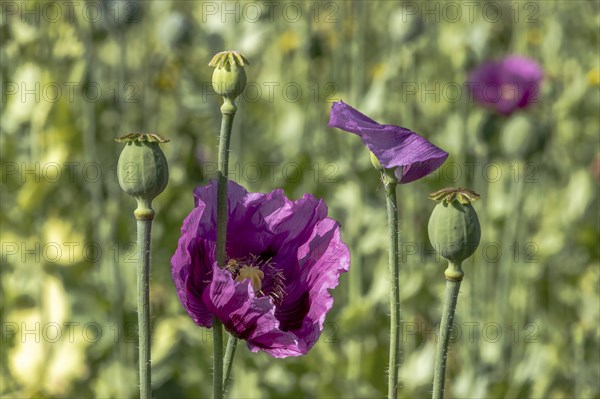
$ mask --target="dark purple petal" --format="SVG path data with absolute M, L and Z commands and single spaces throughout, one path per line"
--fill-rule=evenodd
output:
M 289 327 L 293 333 L 298 335 L 300 347 L 303 351 L 308 351 L 316 342 L 323 329 L 323 325 L 326 313 L 333 307 L 333 298 L 328 291 L 338 286 L 340 274 L 349 270 L 350 262 L 350 254 L 346 245 L 341 241 L 339 225 L 333 219 L 327 218 L 318 223 L 309 240 L 299 248 L 298 253 L 299 264 L 301 275 L 296 285 L 288 287 L 286 301 L 277 310 L 277 315 L 283 326 Z M 300 324 L 298 321 L 300 312 L 306 312 Z
M 214 180 L 207 185 L 198 187 L 194 190 L 194 203 L 197 208 L 204 209 L 199 222 L 195 234 L 200 235 L 208 239 L 216 240 L 216 214 L 217 182 Z M 230 215 L 236 212 L 242 198 L 249 193 L 243 187 L 232 182 L 228 183 L 228 207 Z
M 449 154 L 437 147 L 421 136 L 408 129 L 393 125 L 382 125 L 374 121 L 350 106 L 340 101 L 333 104 L 331 108 L 329 126 L 338 128 L 358 135 L 369 149 L 378 159 L 383 167 L 387 169 L 394 169 L 394 172 L 400 183 L 408 183 L 430 174 L 442 165 Z
M 297 266 L 298 259 L 296 250 L 292 251 L 280 250 L 283 248 L 292 248 L 296 249 L 308 240 L 317 223 L 322 220 L 327 216 L 327 208 L 324 202 L 317 199 L 311 195 L 305 195 L 300 199 L 295 201 L 291 201 L 285 198 L 285 205 L 277 212 L 272 214 L 270 220 L 272 230 L 276 235 L 274 245 L 276 250 L 273 260 L 276 264 L 286 264 L 287 266 L 283 271 L 287 281 L 292 281 L 296 279 L 299 272 Z
M 212 270 L 215 264 L 215 251 L 216 247 L 215 243 L 199 238 L 195 238 L 188 247 L 188 251 L 191 256 L 191 264 L 186 281 L 186 302 L 182 301 L 186 309 L 196 324 L 206 327 L 212 327 L 212 316 L 210 312 L 203 303 L 202 296 L 205 289 L 210 283 Z
M 295 335 L 278 329 L 280 323 L 275 316 L 275 306 L 268 297 L 257 298 L 254 293 L 248 280 L 240 282 L 234 282 L 229 272 L 219 268 L 215 265 L 213 272 L 214 277 L 209 289 L 205 290 L 203 299 L 208 309 L 221 320 L 227 330 L 240 339 L 246 340 L 251 351 L 263 350 L 275 357 L 284 357 L 301 355 Z
M 182 234 L 179 241 L 177 250 L 171 260 L 172 268 L 172 277 L 175 283 L 180 301 L 188 313 L 197 324 L 208 327 L 212 326 L 212 322 L 211 317 L 207 318 L 202 306 L 198 301 L 198 297 L 201 297 L 203 287 L 198 286 L 197 289 L 189 291 L 188 280 L 192 271 L 198 271 L 198 272 L 210 270 L 211 264 L 214 260 L 214 248 L 212 254 L 206 251 L 206 244 L 196 237 L 196 233 L 205 208 L 201 206 L 194 209 L 186 218 L 183 223 L 182 230 Z
M 502 115 L 509 115 L 518 109 L 524 108 L 538 101 L 539 86 L 543 76 L 543 70 L 537 62 L 529 58 L 512 55 L 499 60 L 485 62 L 473 71 L 470 75 L 468 84 L 471 89 L 475 100 L 481 104 L 492 108 Z

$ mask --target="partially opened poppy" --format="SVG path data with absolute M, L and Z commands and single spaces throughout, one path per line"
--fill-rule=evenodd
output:
M 349 249 L 341 240 L 339 224 L 328 216 L 326 203 L 308 194 L 295 201 L 288 200 L 280 188 L 268 194 L 247 192 L 243 187 L 232 182 L 228 183 L 228 207 L 229 211 L 226 248 L 227 264 L 223 269 L 218 266 L 215 259 L 216 235 L 216 208 L 217 186 L 216 182 L 194 189 L 195 207 L 184 221 L 178 247 L 172 259 L 172 274 L 181 303 L 196 324 L 212 328 L 212 317 L 216 316 L 233 336 L 247 341 L 248 348 L 254 352 L 262 350 L 275 357 L 297 356 L 307 353 L 319 338 L 326 314 L 333 306 L 333 298 L 328 291 L 338 285 L 340 273 L 348 271 L 350 263 Z
M 508 115 L 533 103 L 537 102 L 540 83 L 543 77 L 543 71 L 540 65 L 534 60 L 520 56 L 512 55 L 499 60 L 489 61 L 482 64 L 471 73 L 468 82 L 475 100 L 481 104 L 489 107 L 503 115 Z
M 393 170 L 399 183 L 408 183 L 428 175 L 440 167 L 448 157 L 447 153 L 413 131 L 399 126 L 391 125 L 382 125 L 366 116 L 350 106 L 341 101 L 333 103 L 330 114 L 329 126 L 338 128 L 359 135 L 363 142 L 376 157 L 384 168 Z

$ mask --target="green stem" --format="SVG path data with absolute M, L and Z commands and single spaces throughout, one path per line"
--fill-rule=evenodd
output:
M 223 399 L 223 386 L 222 382 L 223 366 L 223 327 L 221 321 L 215 316 L 213 319 L 213 397 L 216 399 Z
M 227 390 L 230 378 L 233 360 L 235 353 L 238 340 L 233 335 L 229 335 L 228 341 L 225 353 L 224 360 L 224 374 L 223 389 Z
M 217 201 L 217 229 L 216 258 L 217 262 L 220 267 L 224 267 L 226 258 L 226 241 L 227 219 L 228 212 L 227 189 L 229 154 L 229 149 L 232 125 L 236 110 L 236 106 L 225 97 L 225 103 L 221 106 L 222 118 L 219 146 L 218 159 L 218 178 Z
M 446 364 L 448 350 L 451 330 L 452 326 L 459 292 L 462 279 L 464 274 L 460 264 L 450 263 L 445 273 L 446 277 L 446 287 L 444 303 L 440 328 L 440 336 L 438 337 L 435 360 L 434 371 L 433 394 L 432 399 L 442 399 L 444 395 L 444 391 Z
M 221 267 L 225 267 L 226 255 L 227 221 L 228 213 L 228 194 L 227 196 L 229 152 L 230 139 L 234 116 L 237 109 L 232 100 L 224 96 L 224 102 L 221 107 L 222 117 L 218 156 L 218 164 L 219 168 L 218 175 L 217 198 L 217 229 L 216 256 L 217 264 Z M 219 319 L 213 316 L 213 395 L 215 399 L 219 399 L 223 398 L 223 326 Z
M 140 399 L 151 399 L 151 373 L 150 324 L 149 291 L 150 257 L 151 253 L 151 229 L 153 214 L 140 217 L 136 215 L 137 221 L 137 242 L 139 250 L 139 259 L 137 276 L 138 292 L 138 323 L 139 345 L 139 357 Z
M 386 196 L 389 239 L 389 266 L 391 275 L 390 304 L 391 317 L 390 332 L 389 364 L 388 377 L 388 399 L 397 398 L 398 392 L 398 375 L 401 362 L 400 355 L 400 298 L 399 294 L 398 233 L 398 219 L 396 189 L 396 183 L 387 181 L 384 184 L 386 192 Z

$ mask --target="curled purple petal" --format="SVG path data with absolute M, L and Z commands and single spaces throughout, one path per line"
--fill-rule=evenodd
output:
M 349 250 L 341 240 L 339 224 L 328 217 L 325 203 L 308 194 L 296 201 L 291 201 L 279 189 L 267 194 L 249 193 L 239 185 L 229 181 L 229 212 L 227 242 L 227 266 L 220 269 L 215 262 L 216 216 L 216 182 L 195 189 L 195 207 L 184 221 L 178 247 L 172 259 L 172 275 L 181 303 L 196 324 L 212 328 L 212 317 L 216 316 L 233 335 L 246 341 L 250 351 L 263 351 L 275 357 L 298 356 L 307 353 L 319 338 L 326 314 L 334 303 L 329 291 L 338 285 L 340 274 L 349 270 L 350 260 Z
M 428 175 L 440 167 L 448 157 L 447 153 L 416 133 L 408 129 L 393 125 L 382 125 L 371 119 L 350 106 L 341 101 L 333 104 L 331 108 L 329 126 L 338 128 L 359 135 L 363 142 L 378 159 L 384 168 L 393 170 L 400 183 L 408 183 Z

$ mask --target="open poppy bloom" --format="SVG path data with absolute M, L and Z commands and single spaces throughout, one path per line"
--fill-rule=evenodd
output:
M 295 201 L 288 200 L 280 188 L 267 194 L 247 192 L 242 186 L 232 182 L 228 182 L 228 222 L 226 248 L 227 261 L 224 269 L 218 266 L 215 258 L 216 232 L 217 182 L 194 189 L 195 207 L 183 222 L 182 231 L 176 252 L 172 258 L 172 275 L 181 303 L 197 325 L 212 328 L 212 319 L 215 315 L 233 336 L 247 341 L 248 348 L 254 352 L 262 350 L 275 357 L 299 356 L 307 353 L 319 338 L 326 314 L 333 306 L 333 299 L 328 290 L 338 286 L 340 273 L 349 271 L 350 255 L 347 246 L 341 241 L 339 224 L 328 216 L 326 203 L 308 194 Z
M 475 100 L 481 104 L 492 108 L 497 112 L 503 115 L 508 115 L 537 101 L 540 83 L 543 77 L 543 71 L 540 65 L 534 60 L 524 57 L 512 55 L 499 60 L 491 61 L 482 64 L 471 73 L 468 82 Z
M 393 125 L 382 125 L 366 116 L 350 106 L 341 101 L 333 103 L 330 114 L 329 126 L 338 128 L 359 135 L 363 142 L 376 157 L 384 168 L 393 170 L 399 183 L 408 183 L 428 175 L 440 167 L 448 157 L 447 153 L 416 133 L 408 129 Z

